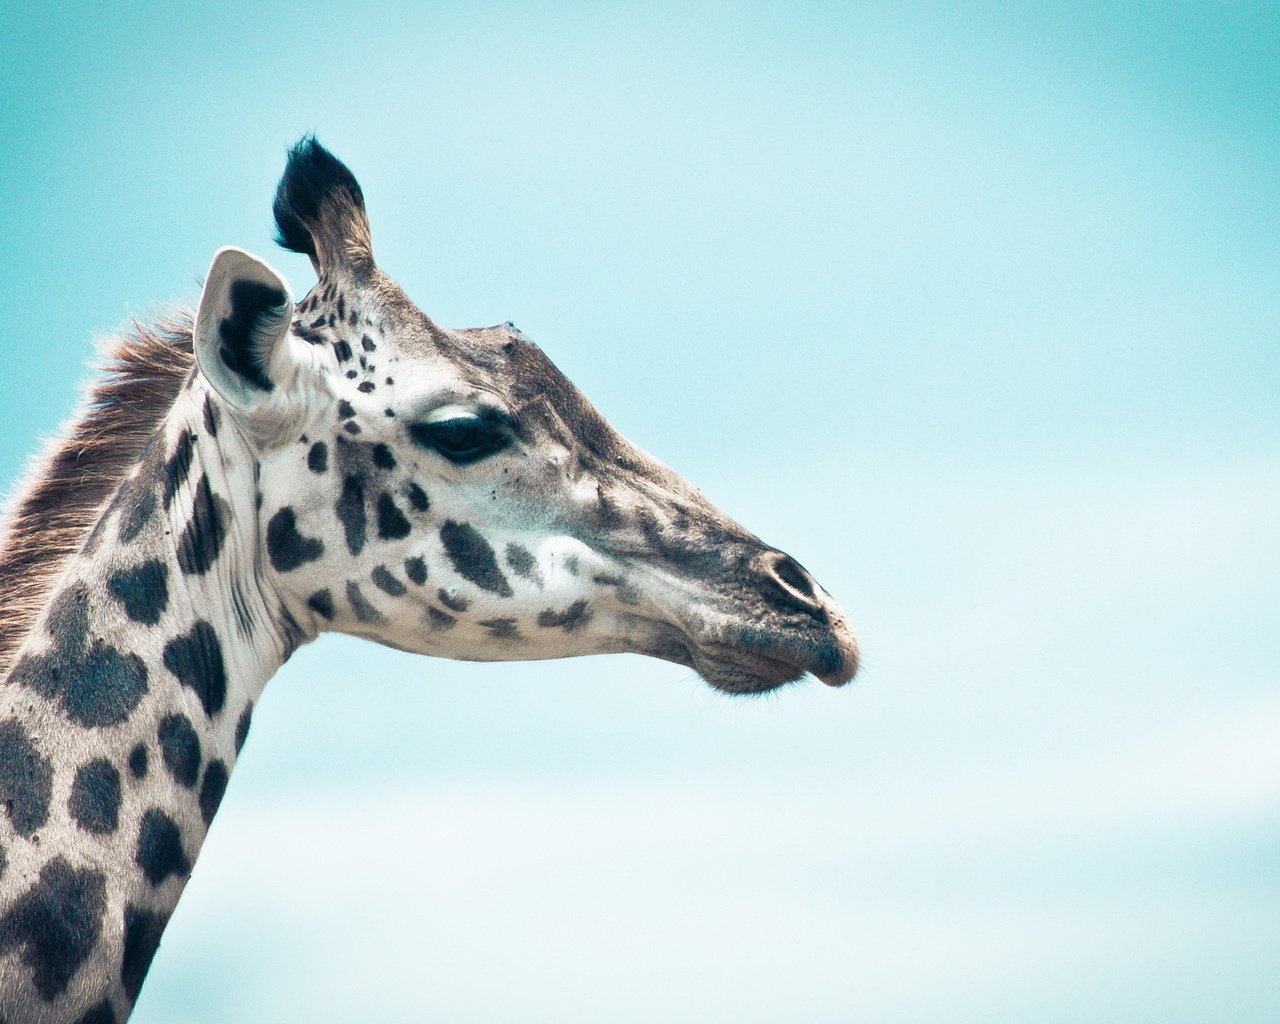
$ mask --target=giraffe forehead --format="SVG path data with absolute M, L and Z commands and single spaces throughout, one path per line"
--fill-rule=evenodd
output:
M 599 471 L 671 481 L 671 474 L 620 436 L 543 351 L 510 322 L 488 327 L 447 329 L 432 322 L 394 281 L 379 272 L 356 287 L 322 280 L 299 305 L 294 332 L 314 345 L 329 343 L 339 365 L 338 390 L 347 396 L 340 410 L 366 409 L 372 416 L 398 417 L 415 414 L 452 401 L 479 406 L 498 406 L 517 416 L 529 440 L 560 443 Z M 366 427 L 354 424 L 343 429 L 356 436 Z M 393 404 L 378 401 L 393 394 Z

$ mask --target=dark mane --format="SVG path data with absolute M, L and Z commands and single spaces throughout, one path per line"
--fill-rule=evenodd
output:
M 125 333 L 103 344 L 99 375 L 88 390 L 79 412 L 33 463 L 21 485 L 13 492 L 0 528 L 0 679 L 7 673 L 18 646 L 31 629 L 68 557 L 78 552 L 104 504 L 140 456 L 142 448 L 167 413 L 193 367 L 192 340 L 193 317 L 190 311 L 178 311 L 149 325 L 132 322 Z

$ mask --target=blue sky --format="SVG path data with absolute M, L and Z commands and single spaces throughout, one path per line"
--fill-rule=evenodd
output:
M 311 281 L 306 260 L 272 247 L 269 201 L 288 144 L 311 129 L 352 167 L 366 190 L 379 260 L 436 320 L 459 327 L 515 320 L 626 434 L 678 469 L 758 534 L 796 555 L 851 611 L 867 652 L 864 676 L 841 693 L 811 684 L 748 703 L 715 696 L 684 669 L 631 657 L 497 667 L 430 662 L 332 637 L 302 651 L 269 688 L 226 801 L 144 991 L 135 1020 L 754 1021 L 1267 1021 L 1280 997 L 1280 538 L 1280 18 L 1272 4 L 820 5 L 228 5 L 215 12 L 141 4 L 0 13 L 0 227 L 4 240 L 0 479 L 13 481 L 30 451 L 73 407 L 91 336 L 170 300 L 192 300 L 214 249 L 234 243 L 269 257 L 302 293 Z

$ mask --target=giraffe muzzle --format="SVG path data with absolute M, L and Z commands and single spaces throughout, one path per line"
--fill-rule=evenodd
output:
M 765 549 L 752 560 L 760 576 L 762 593 L 774 608 L 799 618 L 798 626 L 765 631 L 762 636 L 756 631 L 748 631 L 742 640 L 748 648 L 757 648 L 762 655 L 800 666 L 828 685 L 838 687 L 850 682 L 857 671 L 859 662 L 857 640 L 848 625 L 844 613 L 798 561 L 780 550 Z
M 733 567 L 700 580 L 693 589 L 677 591 L 698 610 L 690 616 L 668 601 L 658 603 L 659 615 L 647 620 L 646 641 L 634 650 L 691 667 L 713 687 L 727 693 L 746 694 L 766 692 L 810 675 L 835 688 L 851 682 L 859 668 L 858 643 L 843 611 L 802 566 L 789 555 L 751 540 L 746 551 L 726 552 L 720 561 Z
M 711 686 L 729 693 L 761 693 L 812 675 L 828 686 L 840 687 L 852 681 L 859 667 L 858 643 L 841 610 L 818 588 L 812 599 L 805 602 L 803 608 L 789 607 L 780 615 L 776 610 L 780 603 L 772 593 L 765 596 L 770 608 L 765 612 L 743 609 L 727 624 L 697 638 L 687 648 L 679 644 L 686 658 L 670 658 L 691 664 Z

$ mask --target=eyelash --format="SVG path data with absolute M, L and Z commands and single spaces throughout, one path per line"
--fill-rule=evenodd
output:
M 411 424 L 408 429 L 413 440 L 420 446 L 438 453 L 456 465 L 471 465 L 507 447 L 511 437 L 505 428 L 477 417 L 459 417 L 452 419 L 428 423 L 424 422 Z

